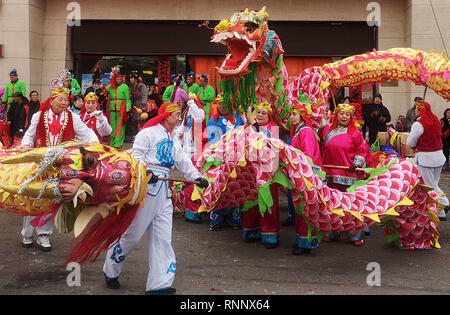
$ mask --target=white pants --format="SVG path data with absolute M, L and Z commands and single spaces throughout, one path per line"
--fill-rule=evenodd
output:
M 159 181 L 155 184 L 149 184 L 147 187 L 147 196 L 144 201 L 144 206 L 139 209 L 135 218 L 127 230 L 116 244 L 107 251 L 103 270 L 107 278 L 117 278 L 121 273 L 123 266 L 124 259 L 138 243 L 148 229 L 149 247 L 148 257 L 149 263 L 149 272 L 146 286 L 146 290 L 159 290 L 171 287 L 175 276 L 176 266 L 176 261 L 174 252 L 171 244 L 172 234 L 172 226 L 173 208 L 171 199 L 169 195 L 168 182 L 164 181 Z M 167 176 L 167 174 L 161 174 L 154 170 L 154 173 L 159 176 Z
M 439 194 L 443 193 L 443 192 L 438 185 L 439 183 L 442 167 L 433 167 L 435 168 L 417 166 L 418 169 L 423 178 L 426 185 L 429 186 L 433 187 L 434 190 Z M 439 201 L 442 205 L 447 206 L 449 205 L 449 201 L 447 197 L 448 196 L 442 196 Z M 442 210 L 439 214 L 440 217 L 444 217 L 446 213 Z
M 48 214 L 45 218 L 46 224 L 43 224 L 45 225 L 39 227 L 39 226 L 35 227 L 31 225 L 31 221 L 35 219 L 37 217 L 33 216 L 24 216 L 23 219 L 23 226 L 21 232 L 22 236 L 28 238 L 32 237 L 35 230 L 37 235 L 46 234 L 52 235 L 54 229 L 54 225 L 51 220 L 51 214 Z

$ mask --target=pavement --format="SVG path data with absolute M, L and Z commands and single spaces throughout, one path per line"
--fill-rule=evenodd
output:
M 173 237 L 172 242 L 177 259 L 176 276 L 173 285 L 180 295 L 298 295 L 446 295 L 450 293 L 450 248 L 449 243 L 450 221 L 441 222 L 439 229 L 441 249 L 421 250 L 402 250 L 391 247 L 387 242 L 381 227 L 373 226 L 362 247 L 355 247 L 344 238 L 337 242 L 323 243 L 310 256 L 293 256 L 290 251 L 295 239 L 294 226 L 280 226 L 280 247 L 268 250 L 260 243 L 244 243 L 241 232 L 226 226 L 220 231 L 213 232 L 209 230 L 208 217 L 204 214 L 202 224 L 187 223 L 183 218 L 175 217 L 173 223 Z M 120 281 L 122 287 L 118 290 L 107 290 L 102 270 L 105 254 L 100 255 L 96 261 L 84 264 L 80 268 L 79 278 L 74 278 L 75 269 L 68 269 L 62 265 L 66 259 L 73 240 L 73 233 L 61 234 L 55 230 L 52 239 L 52 251 L 43 253 L 36 245 L 31 248 L 22 248 L 20 232 L 23 220 L 20 215 L 2 210 L 0 214 L 0 295 L 144 295 L 148 267 L 148 239 L 146 235 L 126 259 Z M 450 172 L 443 171 L 440 186 L 446 193 L 450 195 Z M 280 221 L 287 217 L 287 199 L 280 197 Z

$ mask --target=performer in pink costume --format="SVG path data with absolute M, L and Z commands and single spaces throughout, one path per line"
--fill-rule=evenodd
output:
M 291 121 L 295 131 L 292 140 L 291 145 L 300 150 L 307 156 L 311 158 L 314 165 L 313 169 L 321 171 L 322 165 L 322 161 L 319 143 L 307 115 L 311 113 L 311 109 L 309 104 L 300 104 L 293 106 L 291 114 Z M 296 242 L 292 251 L 292 255 L 299 255 L 310 254 L 312 248 L 317 248 L 319 244 L 316 237 L 316 233 L 312 231 L 311 236 L 311 240 L 308 239 L 308 225 L 302 215 L 296 211 L 295 216 L 295 220 Z M 303 208 L 298 210 L 303 211 Z
M 345 167 L 347 168 L 336 168 L 334 167 L 326 168 L 328 186 L 334 188 L 344 191 L 350 186 L 357 182 L 358 178 L 356 168 L 364 168 L 367 166 L 372 166 L 373 161 L 366 159 L 370 159 L 370 150 L 369 146 L 364 140 L 361 133 L 355 125 L 355 118 L 352 116 L 355 110 L 354 106 L 347 104 L 339 104 L 335 110 L 335 115 L 333 123 L 324 127 L 321 133 L 321 141 L 323 156 L 323 164 L 332 166 Z M 355 246 L 361 246 L 363 243 L 363 234 L 361 230 L 352 235 L 347 235 L 351 240 Z M 324 241 L 330 241 L 338 238 L 337 234 L 333 232 L 324 237 Z
M 267 210 L 263 216 L 260 214 L 258 206 L 250 208 L 242 214 L 243 219 L 243 239 L 247 242 L 257 241 L 259 238 L 267 249 L 272 249 L 277 247 L 279 243 L 279 213 L 278 194 L 279 184 L 271 184 L 270 189 L 273 201 L 273 205 L 270 214 Z M 268 102 L 263 102 L 257 107 L 256 122 L 253 126 L 257 131 L 265 134 L 270 137 L 278 138 L 279 126 L 270 118 L 271 108 Z

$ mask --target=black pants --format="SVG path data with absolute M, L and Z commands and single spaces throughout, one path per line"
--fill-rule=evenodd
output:
M 450 137 L 447 137 L 445 140 L 444 138 L 442 139 L 443 145 L 443 152 L 445 156 L 447 165 L 449 161 L 450 149 Z

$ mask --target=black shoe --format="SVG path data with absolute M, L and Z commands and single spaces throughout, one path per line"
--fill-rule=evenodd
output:
M 107 278 L 105 275 L 106 284 L 107 288 L 111 289 L 116 290 L 120 288 L 120 284 L 118 280 L 118 278 Z
M 444 211 L 446 215 L 450 209 L 450 206 L 445 206 Z
M 296 224 L 290 220 L 289 219 L 289 218 L 285 219 L 281 224 L 283 226 L 293 226 Z
M 236 224 L 232 224 L 231 226 L 233 230 L 242 230 L 242 225 Z
M 245 239 L 243 240 L 247 243 L 254 243 L 260 240 L 257 238 L 247 238 L 249 239 Z
M 176 289 L 171 287 L 166 289 L 160 290 L 146 291 L 145 294 L 148 295 L 175 295 L 176 293 Z
M 295 246 L 291 251 L 292 254 L 295 255 L 307 255 L 311 254 L 311 249 L 307 248 L 301 248 L 297 246 Z
M 221 226 L 220 224 L 210 224 L 210 231 L 220 231 L 222 227 Z
M 278 243 L 264 243 L 265 248 L 268 249 L 274 249 L 278 247 Z
M 448 219 L 445 217 L 438 217 L 440 221 L 445 221 Z

